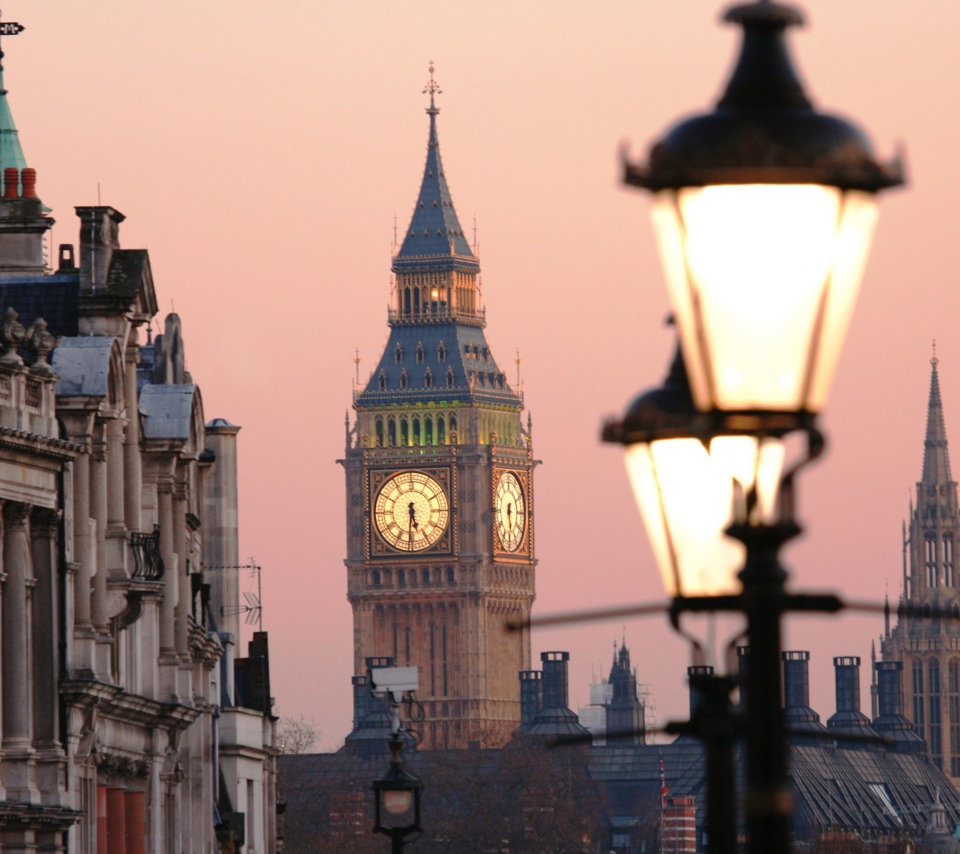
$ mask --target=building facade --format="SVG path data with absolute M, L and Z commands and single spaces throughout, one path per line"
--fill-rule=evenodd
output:
M 158 310 L 148 251 L 122 248 L 118 235 L 124 216 L 109 206 L 78 207 L 79 246 L 61 245 L 56 270 L 49 265 L 48 236 L 54 221 L 36 193 L 36 171 L 27 166 L 0 75 L 0 303 L 3 307 L 0 366 L 0 710 L 0 845 L 4 852 L 63 851 L 104 854 L 214 853 L 227 843 L 246 854 L 275 851 L 276 781 L 270 705 L 245 700 L 232 679 L 232 649 L 240 636 L 227 615 L 237 613 L 236 504 L 236 428 L 220 420 L 206 424 L 200 390 L 186 370 L 180 320 L 172 313 L 155 339 L 146 331 Z
M 960 512 L 957 495 L 957 484 L 952 478 L 936 358 L 931 359 L 931 375 L 922 474 L 916 488 L 916 503 L 911 501 L 909 523 L 904 532 L 902 593 L 895 626 L 891 630 L 888 615 L 881 643 L 881 662 L 900 662 L 903 675 L 904 711 L 916 732 L 925 740 L 930 760 L 950 777 L 955 786 L 960 785 L 960 579 L 957 574 L 956 552 L 960 539 Z M 954 619 L 938 618 L 938 614 L 954 615 Z
M 355 422 L 347 425 L 346 474 L 348 596 L 354 613 L 354 673 L 362 675 L 367 657 L 389 656 L 399 665 L 418 665 L 425 720 L 419 726 L 425 747 L 497 746 L 505 743 L 521 720 L 517 672 L 529 668 L 530 648 L 528 632 L 507 633 L 505 621 L 529 617 L 535 591 L 533 459 L 529 423 L 522 425 L 523 399 L 499 367 L 484 336 L 485 312 L 479 301 L 479 259 L 461 229 L 443 169 L 437 135 L 436 87 L 431 75 L 427 159 L 412 219 L 391 263 L 395 280 L 388 317 L 390 336 L 376 369 L 354 398 Z

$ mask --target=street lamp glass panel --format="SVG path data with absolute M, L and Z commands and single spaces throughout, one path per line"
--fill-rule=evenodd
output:
M 875 206 L 869 194 L 812 184 L 749 184 L 694 187 L 658 192 L 652 214 L 670 297 L 675 313 L 695 404 L 702 410 L 818 411 L 823 405 L 853 309 L 876 216 Z
M 735 505 L 744 503 L 739 499 L 756 485 L 758 521 L 768 521 L 773 514 L 784 456 L 783 444 L 778 440 L 734 436 L 714 438 L 709 450 L 696 438 L 669 439 L 631 445 L 626 449 L 626 464 L 633 489 L 666 589 L 670 595 L 716 595 L 737 592 L 737 572 L 742 568 L 745 552 L 742 544 L 726 536 L 724 531 L 733 520 Z
M 383 790 L 383 806 L 387 813 L 394 815 L 401 815 L 408 811 L 411 807 L 413 802 L 413 791 L 406 789 L 401 790 Z

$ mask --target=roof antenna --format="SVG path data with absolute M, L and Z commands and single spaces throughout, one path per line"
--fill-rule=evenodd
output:
M 152 337 L 152 318 L 148 323 L 146 331 L 147 333 L 147 345 L 149 346 L 153 344 Z

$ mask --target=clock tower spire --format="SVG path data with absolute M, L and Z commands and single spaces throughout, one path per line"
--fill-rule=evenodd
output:
M 427 718 L 419 726 L 427 748 L 495 747 L 505 743 L 521 721 L 517 673 L 530 667 L 529 634 L 505 632 L 506 620 L 528 618 L 534 597 L 534 534 L 533 457 L 529 433 L 522 428 L 523 394 L 510 386 L 484 336 L 486 317 L 478 296 L 479 263 L 463 233 L 444 171 L 438 139 L 436 96 L 441 93 L 431 62 L 427 86 L 429 123 L 426 162 L 414 210 L 391 266 L 396 282 L 388 313 L 389 339 L 367 385 L 355 394 L 356 425 L 349 435 L 344 463 L 347 485 L 348 596 L 354 611 L 354 669 L 361 676 L 367 657 L 384 656 L 420 668 L 420 697 Z

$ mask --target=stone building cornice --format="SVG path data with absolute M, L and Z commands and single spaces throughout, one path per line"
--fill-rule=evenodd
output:
M 168 731 L 184 731 L 201 713 L 200 709 L 177 703 L 166 703 L 140 696 L 129 694 L 121 688 L 91 679 L 73 679 L 60 681 L 60 692 L 67 705 L 97 709 L 98 714 L 126 722 L 139 724 Z

